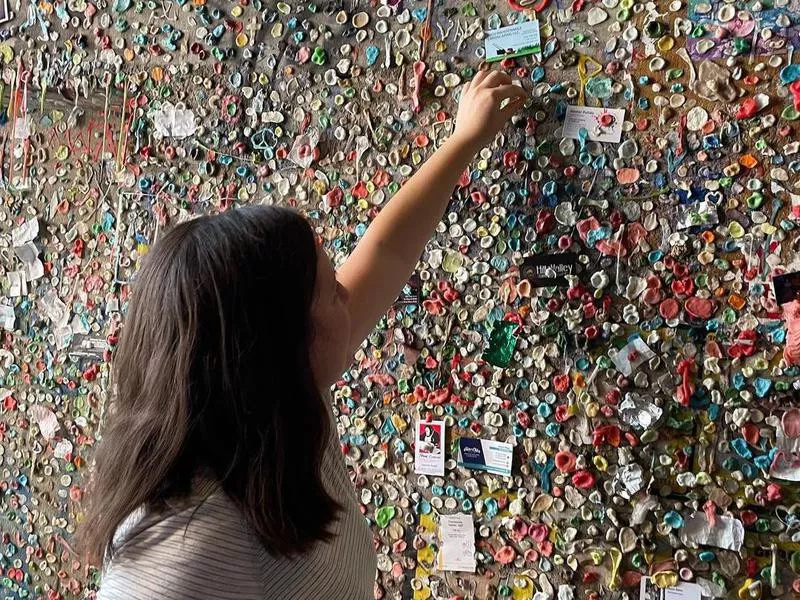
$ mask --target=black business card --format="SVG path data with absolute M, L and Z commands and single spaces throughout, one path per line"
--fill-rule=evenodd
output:
M 418 305 L 420 300 L 420 290 L 421 284 L 419 276 L 415 273 L 411 277 L 402 290 L 396 301 L 396 304 L 403 305 Z
M 525 257 L 520 268 L 521 278 L 528 280 L 533 287 L 567 287 L 569 284 L 566 278 L 567 275 L 578 275 L 578 262 L 576 253 L 561 253 L 557 254 L 536 255 Z
M 781 305 L 791 301 L 800 299 L 800 272 L 793 272 L 773 277 L 773 284 L 777 303 Z

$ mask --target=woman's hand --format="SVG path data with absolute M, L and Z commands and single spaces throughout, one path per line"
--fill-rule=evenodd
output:
M 455 130 L 453 136 L 462 143 L 480 148 L 488 144 L 507 121 L 520 107 L 529 96 L 527 92 L 520 87 L 513 84 L 512 78 L 505 74 L 497 71 L 481 70 L 467 83 L 462 91 L 457 112 Z M 509 101 L 502 109 L 501 105 L 505 100 Z

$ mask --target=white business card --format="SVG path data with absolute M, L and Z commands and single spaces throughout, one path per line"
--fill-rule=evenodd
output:
M 586 139 L 599 142 L 620 143 L 625 115 L 625 109 L 611 109 L 607 108 L 567 105 L 562 134 L 565 138 L 581 139 L 581 130 L 586 130 Z
M 416 423 L 415 436 L 415 473 L 437 476 L 443 476 L 445 457 L 444 447 L 445 441 L 445 423 L 441 421 L 421 421 Z
M 485 50 L 485 61 L 490 62 L 533 54 L 539 54 L 541 50 L 540 34 L 538 20 L 533 20 L 486 31 L 484 40 Z

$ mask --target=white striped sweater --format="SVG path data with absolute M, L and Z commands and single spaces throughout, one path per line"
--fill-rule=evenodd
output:
M 322 477 L 327 490 L 345 507 L 339 518 L 331 527 L 334 537 L 329 543 L 319 542 L 306 554 L 293 559 L 271 557 L 257 540 L 237 508 L 225 493 L 210 483 L 197 490 L 196 497 L 207 499 L 172 511 L 149 515 L 143 508 L 130 515 L 117 531 L 114 547 L 119 549 L 103 573 L 98 600 L 192 600 L 196 599 L 235 600 L 372 600 L 376 568 L 376 557 L 369 528 L 359 508 L 336 438 L 332 436 L 323 460 Z

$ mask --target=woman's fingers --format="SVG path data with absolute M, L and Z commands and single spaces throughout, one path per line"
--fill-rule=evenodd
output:
M 493 88 L 503 85 L 507 85 L 511 83 L 512 79 L 507 75 L 498 71 L 493 71 L 486 78 L 484 84 L 485 86 Z
M 528 97 L 527 92 L 521 87 L 511 84 L 506 84 L 493 88 L 490 92 L 491 98 L 499 103 L 507 99 L 518 98 L 523 99 Z
M 488 70 L 479 70 L 474 76 L 471 81 L 473 87 L 477 87 L 484 79 L 486 79 L 491 72 Z
M 525 101 L 525 97 L 514 96 L 501 111 L 504 117 L 508 117 L 512 115 L 519 110 L 519 108 L 523 105 Z

